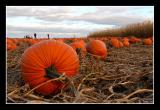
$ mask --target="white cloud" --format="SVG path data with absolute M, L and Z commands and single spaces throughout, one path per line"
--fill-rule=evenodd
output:
M 90 32 L 113 27 L 117 27 L 125 25 L 132 23 L 141 22 L 145 20 L 149 19 L 153 20 L 154 15 L 154 11 L 153 7 L 139 6 L 123 6 L 125 7 L 117 6 L 66 6 L 7 6 L 7 12 L 6 10 L 7 20 L 7 34 L 12 36 L 14 32 L 19 32 L 22 34 L 35 32 L 44 33 L 50 32 L 55 33 L 58 35 L 60 35 L 64 36 L 65 34 L 76 33 L 77 35 L 80 33 L 84 35 L 86 35 Z M 11 34 L 8 33 L 13 33 Z

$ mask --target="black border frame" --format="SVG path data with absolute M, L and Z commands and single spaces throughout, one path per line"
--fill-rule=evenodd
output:
M 80 5 L 87 6 L 154 6 L 154 13 L 155 11 L 154 20 L 154 85 L 154 103 L 160 103 L 159 99 L 158 95 L 159 96 L 158 92 L 156 92 L 159 88 L 158 83 L 160 82 L 156 78 L 160 77 L 160 75 L 158 71 L 157 72 L 159 66 L 160 58 L 158 57 L 160 53 L 158 50 L 160 49 L 160 46 L 158 40 L 160 39 L 158 36 L 160 35 L 159 31 L 160 32 L 158 27 L 160 27 L 160 23 L 157 22 L 160 21 L 160 15 L 158 14 L 160 9 L 160 6 L 158 5 L 160 2 L 159 0 L 143 0 L 145 1 L 139 0 L 130 0 L 127 2 L 125 1 L 121 2 L 123 1 L 113 0 L 100 1 L 94 0 L 85 0 L 84 2 L 76 0 L 72 1 L 71 0 L 63 1 L 58 0 L 52 1 L 47 0 L 43 1 L 38 1 L 38 0 L 35 2 L 27 0 L 28 1 L 19 0 L 15 0 L 17 1 L 3 1 L 5 2 L 1 4 L 1 0 L 0 2 L 2 10 L 0 10 L 1 11 L 0 14 L 0 28 L 1 26 L 0 33 L 0 53 L 1 51 L 0 58 L 0 79 L 1 77 L 0 84 L 0 95 L 2 96 L 0 100 L 2 104 L 6 104 L 6 87 L 5 83 L 6 79 L 6 48 L 5 44 L 6 40 L 5 41 L 6 31 L 6 6 L 82 6 Z M 73 108 L 74 108 L 78 109 L 72 103 Z M 131 108 L 125 107 L 127 109 L 133 109 L 135 108 Z M 58 106 L 56 107 L 61 108 L 61 104 L 60 106 Z M 138 108 L 141 109 L 145 109 L 143 108 Z M 41 106 L 40 103 L 39 106 Z M 111 106 L 114 107 L 114 106 L 115 105 Z M 53 105 L 56 106 L 55 104 Z M 41 108 L 44 109 L 46 108 Z M 27 105 L 29 105 L 28 103 Z M 88 105 L 87 103 L 86 105 Z M 132 105 L 134 105 L 133 103 Z M 33 107 L 32 109 L 34 109 Z M 65 109 L 67 109 L 66 107 Z M 1 89 L 2 88 L 4 89 Z M 48 107 L 48 104 L 47 105 Z

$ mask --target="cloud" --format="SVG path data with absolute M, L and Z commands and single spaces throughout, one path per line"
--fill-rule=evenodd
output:
M 59 14 L 63 14 L 68 12 L 68 14 L 71 10 L 71 8 L 69 7 L 62 8 L 53 6 L 7 6 L 6 11 L 7 9 L 7 16 L 11 17 L 22 16 L 28 16 L 35 17 L 39 16 L 39 17 L 41 16 L 50 15 L 54 14 L 53 15 L 57 13 Z
M 66 7 L 61 6 L 57 7 L 56 6 L 46 7 L 30 7 L 24 6 L 26 7 L 7 7 L 7 16 L 13 16 L 11 17 L 22 16 L 26 16 L 31 17 L 45 21 L 51 21 L 49 22 L 58 21 L 70 20 L 79 21 L 84 21 L 88 22 L 104 24 L 109 24 L 107 23 L 114 25 L 124 25 L 130 23 L 134 23 L 139 20 L 142 21 L 146 20 L 146 16 L 140 16 L 139 14 L 135 15 L 136 14 L 127 16 L 128 12 L 139 9 L 146 8 L 144 7 L 129 6 L 131 7 L 123 6 L 125 7 L 119 6 L 98 6 L 94 8 L 96 8 L 95 12 L 90 12 L 90 11 L 80 15 L 76 15 L 76 11 L 79 11 L 77 10 L 75 11 L 73 7 Z M 130 14 L 132 14 L 131 12 Z
M 122 26 L 133 23 L 141 22 L 149 19 L 153 21 L 154 13 L 154 7 L 146 6 L 94 6 L 7 6 L 6 10 L 7 20 L 6 25 L 7 23 L 7 32 L 12 34 L 13 36 L 13 32 L 26 33 L 38 32 L 41 33 L 55 33 L 58 35 L 62 35 L 62 36 L 66 34 L 77 33 L 75 34 L 81 33 L 84 35 L 88 34 L 89 32 L 96 31 L 100 29 L 105 29 L 111 27 L 117 27 Z
M 16 36 L 17 33 L 17 36 L 20 36 L 29 35 L 27 34 L 32 35 L 34 33 L 38 33 L 42 35 L 42 36 L 47 34 L 51 34 L 58 37 L 63 37 L 70 36 L 74 37 L 72 36 L 75 35 L 78 37 L 83 36 L 88 36 L 86 35 L 90 33 L 89 32 L 95 31 L 98 29 L 94 28 L 87 28 L 83 27 L 75 28 L 75 26 L 55 25 L 51 25 L 47 26 L 42 24 L 40 25 L 36 25 L 32 26 L 34 25 L 30 26 L 29 25 L 24 26 L 16 25 L 18 26 L 8 25 L 7 28 L 7 34 L 8 32 L 7 36 L 13 35 L 10 37 L 15 36 Z M 14 34 L 15 32 L 16 34 Z
M 45 26 L 30 26 L 26 27 L 20 26 L 16 27 L 18 26 L 13 26 L 9 25 L 8 27 L 7 25 L 7 31 L 17 31 L 17 30 L 22 32 L 22 31 L 26 32 L 24 31 L 31 32 L 46 32 L 61 33 L 74 33 L 72 32 L 77 33 L 88 33 L 88 31 L 91 31 L 89 29 L 79 28 L 66 27 L 60 26 L 52 26 L 54 27 L 49 26 L 43 27 Z

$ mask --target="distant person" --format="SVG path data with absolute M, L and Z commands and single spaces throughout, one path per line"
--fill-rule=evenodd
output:
M 48 35 L 47 33 L 48 39 L 51 39 L 49 37 L 49 33 Z
M 29 35 L 26 35 L 26 38 L 29 38 Z
M 36 38 L 37 34 L 35 33 L 34 32 L 34 37 L 36 40 L 37 36 Z

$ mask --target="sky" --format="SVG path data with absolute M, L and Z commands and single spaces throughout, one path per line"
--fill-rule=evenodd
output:
M 148 20 L 149 20 L 153 21 L 154 17 L 154 7 L 152 6 L 7 6 L 6 9 L 6 29 L 7 37 L 19 38 L 23 37 L 26 35 L 34 36 L 32 35 L 37 32 L 37 37 L 41 38 L 43 37 L 47 37 L 47 34 L 50 34 L 50 37 L 54 37 L 58 38 L 63 37 L 85 37 L 90 33 L 95 31 L 108 29 L 115 28 L 123 26 L 134 23 L 142 22 Z

